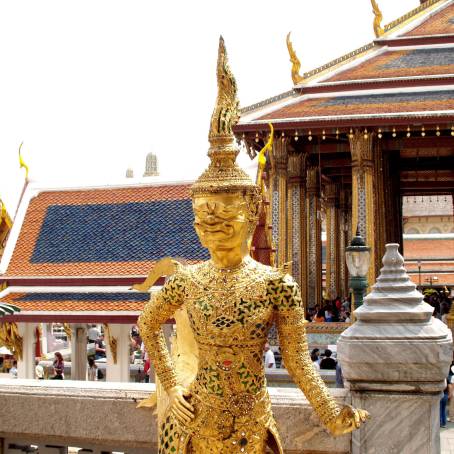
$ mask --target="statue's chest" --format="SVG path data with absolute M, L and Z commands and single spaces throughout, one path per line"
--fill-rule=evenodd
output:
M 186 306 L 192 328 L 197 337 L 203 337 L 209 340 L 215 340 L 223 342 L 260 339 L 264 338 L 272 322 L 273 310 L 272 305 L 266 295 L 266 285 L 264 281 L 256 280 L 247 285 L 241 285 L 241 283 L 228 281 L 224 282 L 222 286 L 202 285 L 198 281 L 191 286 L 186 298 Z

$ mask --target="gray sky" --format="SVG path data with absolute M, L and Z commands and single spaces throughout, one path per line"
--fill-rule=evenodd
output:
M 197 1 L 93 0 L 0 0 L 0 196 L 13 214 L 23 183 L 23 171 L 18 169 L 17 149 L 24 140 L 23 155 L 30 168 L 30 178 L 44 185 L 60 181 L 65 184 L 117 183 L 123 181 L 126 168 L 133 167 L 137 177 L 143 173 L 146 154 L 151 151 L 157 154 L 162 177 L 170 181 L 195 178 L 206 166 L 207 138 L 209 121 L 216 94 L 215 68 L 219 33 L 224 35 L 232 69 L 238 82 L 240 103 L 244 106 L 290 89 L 292 85 L 285 36 L 291 30 L 293 43 L 305 72 L 373 40 L 372 11 L 369 0 L 270 1 L 266 0 Z M 419 0 L 378 0 L 386 24 L 419 4 Z

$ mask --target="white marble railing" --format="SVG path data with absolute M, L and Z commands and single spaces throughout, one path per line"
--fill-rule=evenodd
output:
M 137 401 L 147 397 L 154 384 L 65 381 L 52 381 L 0 379 L 0 438 L 3 442 L 3 453 L 33 452 L 33 446 L 37 446 L 40 454 L 66 454 L 68 446 L 81 448 L 95 454 L 103 452 L 124 452 L 130 454 L 153 454 L 157 452 L 157 434 L 155 417 L 150 409 L 136 409 Z M 351 436 L 333 438 L 319 425 L 318 420 L 302 393 L 298 389 L 269 387 L 274 411 L 286 452 L 296 454 L 309 452 L 320 454 L 350 453 Z M 339 402 L 349 403 L 349 393 L 343 389 L 330 389 Z

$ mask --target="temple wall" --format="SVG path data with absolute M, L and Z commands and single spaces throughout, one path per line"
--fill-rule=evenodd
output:
M 150 409 L 136 409 L 137 402 L 147 397 L 153 385 L 137 383 L 74 382 L 69 380 L 51 383 L 47 381 L 0 379 L 0 447 L 3 442 L 3 454 L 19 453 L 24 445 L 38 445 L 40 453 L 65 453 L 68 445 L 91 450 L 95 454 L 103 452 L 125 452 L 129 454 L 153 454 L 157 452 L 157 440 L 156 419 Z M 319 424 L 316 416 L 301 392 L 296 389 L 270 387 L 273 409 L 287 454 L 307 454 L 350 453 L 351 436 L 331 437 Z M 350 398 L 345 389 L 329 389 L 339 402 L 348 403 Z

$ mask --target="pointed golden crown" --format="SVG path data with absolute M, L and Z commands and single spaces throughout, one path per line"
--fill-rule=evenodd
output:
M 232 129 L 238 122 L 240 117 L 239 110 L 239 102 L 237 98 L 237 87 L 235 79 L 228 64 L 227 53 L 222 35 L 219 42 L 217 69 L 217 77 L 218 93 L 214 110 L 211 119 L 209 135 L 210 147 L 208 153 L 211 163 L 194 184 L 191 189 L 192 195 L 226 192 L 245 192 L 251 194 L 259 195 L 259 186 L 253 183 L 249 176 L 236 164 L 236 158 L 239 152 Z

